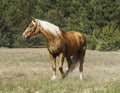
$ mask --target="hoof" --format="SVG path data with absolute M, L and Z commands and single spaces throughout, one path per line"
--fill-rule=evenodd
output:
M 57 76 L 53 76 L 51 80 L 56 80 Z
M 62 76 L 63 80 L 66 76 L 64 73 Z
M 79 75 L 81 81 L 82 79 L 83 81 L 83 76 L 81 71 L 80 73 L 80 77 Z
M 68 71 L 66 71 L 62 76 L 63 79 L 68 75 Z
M 80 76 L 80 80 L 83 80 L 82 76 L 81 78 Z
M 69 72 L 69 69 L 66 69 L 65 74 L 65 76 L 67 76 Z

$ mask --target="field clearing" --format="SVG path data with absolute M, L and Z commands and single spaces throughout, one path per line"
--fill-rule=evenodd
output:
M 79 74 L 78 67 L 72 72 L 68 75 L 68 77 L 63 80 L 61 78 L 60 73 L 58 70 L 58 63 L 60 62 L 57 62 L 57 80 L 53 81 L 51 81 L 52 73 L 51 66 L 47 49 L 45 48 L 27 48 L 13 49 L 1 48 L 0 51 L 0 93 L 120 93 L 120 51 L 104 52 L 102 52 L 87 50 L 85 58 L 84 69 L 84 79 L 83 81 L 79 80 Z M 65 61 L 64 68 L 66 68 L 66 63 Z

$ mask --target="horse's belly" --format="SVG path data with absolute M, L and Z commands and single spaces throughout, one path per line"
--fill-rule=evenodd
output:
M 78 52 L 80 48 L 76 45 L 76 46 L 71 47 L 69 46 L 67 50 L 67 56 L 72 56 Z

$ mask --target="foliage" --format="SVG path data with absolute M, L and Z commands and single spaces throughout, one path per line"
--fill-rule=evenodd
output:
M 86 33 L 85 34 L 87 38 L 88 44 L 87 43 L 89 49 L 106 50 L 112 50 L 119 49 L 120 47 L 120 17 L 120 1 L 118 0 L 65 0 L 26 0 L 28 1 L 22 0 L 0 0 L 0 47 L 27 47 L 45 45 L 46 43 L 45 38 L 44 40 L 42 36 L 38 37 L 32 39 L 27 42 L 23 40 L 21 36 L 23 32 L 31 21 L 31 16 L 33 16 L 39 19 L 45 20 L 57 25 L 62 28 L 66 31 L 73 30 L 77 30 L 81 32 Z

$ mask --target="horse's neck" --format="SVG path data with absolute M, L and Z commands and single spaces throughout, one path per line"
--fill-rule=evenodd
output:
M 41 34 L 46 38 L 47 42 L 53 42 L 54 41 L 56 37 L 52 34 L 51 33 L 47 33 L 47 32 L 43 30 L 42 29 Z
M 42 29 L 41 29 L 40 33 L 41 31 L 41 33 L 46 39 L 49 46 L 54 46 L 52 45 L 57 46 L 55 45 L 59 43 L 59 46 L 63 40 L 64 41 L 65 41 L 64 37 L 66 34 L 66 32 L 62 29 L 60 29 L 61 33 L 61 37 L 58 33 L 58 35 L 55 35 L 51 33 L 47 32 Z

